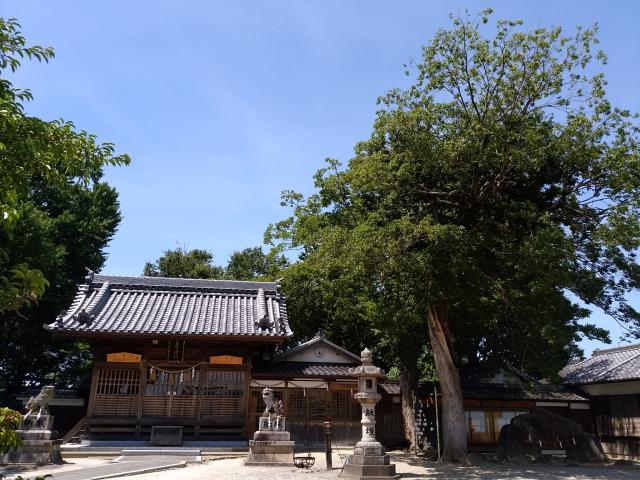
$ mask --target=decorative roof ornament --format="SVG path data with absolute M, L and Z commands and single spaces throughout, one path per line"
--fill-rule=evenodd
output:
M 74 316 L 74 320 L 78 321 L 80 323 L 86 324 L 90 324 L 93 320 L 95 317 L 95 315 L 91 315 L 87 313 L 85 309 L 82 309 L 80 312 L 75 315 Z
M 94 278 L 95 272 L 90 269 L 86 267 L 85 268 L 87 272 L 87 275 L 84 277 L 85 283 L 90 284 L 93 282 Z
M 63 321 L 67 314 L 67 310 L 66 309 L 62 309 L 56 318 L 56 322 L 60 325 L 62 325 Z
M 262 288 L 258 289 L 256 302 L 257 312 L 257 324 L 260 328 L 264 330 L 270 327 L 270 323 L 266 308 L 266 301 L 264 291 Z

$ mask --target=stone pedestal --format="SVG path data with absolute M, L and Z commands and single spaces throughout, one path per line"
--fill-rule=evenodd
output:
M 378 442 L 361 442 L 356 443 L 353 455 L 350 455 L 344 466 L 343 471 L 340 477 L 344 479 L 372 480 L 385 479 L 399 479 L 400 475 L 396 474 L 396 466 L 390 463 L 390 459 L 386 452 L 384 447 Z
M 16 432 L 22 440 L 22 446 L 15 450 L 4 455 L 0 456 L 0 463 L 32 464 L 36 464 L 40 465 L 54 463 L 62 463 L 62 458 L 60 446 L 62 441 L 54 438 L 54 434 L 52 430 L 53 422 L 53 416 L 49 415 L 41 415 L 38 419 L 35 415 L 25 416 L 20 427 Z
M 270 416 L 268 417 L 261 417 L 259 423 L 259 430 L 255 432 L 253 440 L 249 440 L 249 453 L 244 464 L 248 466 L 293 466 L 294 446 L 295 442 L 290 440 L 290 434 L 286 429 L 286 421 L 285 417 L 279 416 Z

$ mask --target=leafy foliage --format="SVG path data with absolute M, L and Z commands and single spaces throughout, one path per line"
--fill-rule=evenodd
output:
M 197 249 L 187 250 L 184 246 L 171 250 L 166 250 L 162 256 L 153 263 L 147 262 L 144 267 L 143 276 L 155 276 L 185 278 L 220 279 L 245 280 L 275 280 L 279 273 L 287 264 L 286 258 L 274 251 L 265 254 L 260 247 L 248 248 L 241 251 L 236 251 L 232 254 L 226 267 L 216 266 L 213 262 L 214 254 L 207 250 Z
M 280 273 L 288 264 L 287 259 L 276 250 L 271 250 L 266 255 L 260 247 L 253 247 L 234 252 L 230 258 L 226 268 L 226 277 L 230 279 L 243 280 L 275 280 Z
M 49 284 L 40 271 L 28 269 L 25 265 L 19 265 L 10 269 L 10 277 L 0 276 L 0 314 L 6 311 L 16 311 L 25 306 L 29 307 L 40 298 Z
M 598 306 L 638 333 L 638 314 L 625 300 L 624 293 L 637 286 L 640 278 L 635 254 L 640 240 L 639 212 L 640 165 L 635 118 L 627 111 L 612 107 L 606 98 L 602 75 L 588 76 L 583 71 L 594 58 L 603 59 L 602 53 L 593 51 L 596 29 L 578 30 L 574 37 L 563 37 L 559 28 L 521 32 L 521 21 L 498 21 L 495 38 L 482 38 L 479 25 L 468 18 L 453 18 L 454 29 L 440 31 L 425 49 L 415 85 L 405 91 L 393 90 L 380 99 L 381 105 L 371 138 L 359 144 L 347 170 L 333 159 L 315 175 L 318 192 L 307 199 L 293 192 L 284 192 L 284 202 L 294 210 L 294 216 L 269 228 L 267 239 L 303 249 L 303 262 L 323 263 L 342 275 L 364 269 L 382 292 L 409 292 L 419 310 L 431 303 L 445 300 L 450 304 L 458 355 L 472 361 L 501 357 L 540 374 L 551 373 L 576 350 L 575 343 L 582 335 L 606 339 L 606 331 L 578 322 L 589 313 L 568 300 L 565 293 L 571 291 L 584 302 Z
M 220 267 L 213 265 L 213 253 L 206 250 L 199 249 L 187 250 L 183 247 L 179 247 L 173 250 L 168 250 L 154 263 L 147 262 L 142 273 L 146 276 L 157 277 L 198 278 L 203 279 L 222 278 L 224 275 L 224 269 Z
M 31 480 L 44 480 L 48 478 L 53 478 L 53 475 L 51 474 L 44 474 L 46 475 L 38 476 L 35 477 Z M 26 479 L 20 475 L 19 475 L 13 478 L 15 479 L 12 480 L 29 480 L 31 479 Z M 5 478 L 1 476 L 0 476 L 0 478 Z
M 47 122 L 24 114 L 23 102 L 32 99 L 30 90 L 14 88 L 9 80 L 2 78 L 0 82 L 0 169 L 0 222 L 16 219 L 18 205 L 30 192 L 29 184 L 32 178 L 39 178 L 47 183 L 66 182 L 69 177 L 87 186 L 104 165 L 121 165 L 130 163 L 127 155 L 114 156 L 114 145 L 109 143 L 97 143 L 96 136 L 83 131 L 76 131 L 73 123 L 60 120 Z M 48 62 L 54 55 L 53 49 L 37 46 L 27 46 L 25 38 L 21 35 L 20 26 L 15 19 L 4 20 L 0 18 L 0 73 L 4 73 L 8 67 L 13 73 L 19 68 L 21 59 L 25 58 Z
M 76 383 L 88 367 L 91 357 L 87 344 L 53 337 L 41 327 L 45 323 L 51 323 L 62 309 L 67 308 L 75 293 L 77 283 L 81 283 L 87 268 L 98 271 L 106 260 L 105 247 L 114 234 L 121 219 L 116 190 L 100 180 L 89 189 L 70 181 L 66 184 L 51 186 L 33 183 L 31 198 L 19 208 L 19 220 L 0 231 L 0 242 L 5 250 L 8 265 L 28 262 L 30 266 L 38 269 L 51 285 L 35 305 L 17 312 L 8 311 L 0 315 L 0 350 L 6 353 L 0 358 L 0 387 L 16 390 L 25 385 L 53 384 L 64 389 Z
M 22 416 L 19 412 L 6 407 L 0 407 L 0 454 L 5 454 L 18 447 L 21 445 L 21 440 L 16 431 L 20 424 Z

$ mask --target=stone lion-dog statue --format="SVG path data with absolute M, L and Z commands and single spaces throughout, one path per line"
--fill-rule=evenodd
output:
M 35 415 L 38 420 L 43 415 L 49 415 L 48 405 L 54 397 L 55 389 L 52 385 L 43 387 L 38 395 L 34 397 L 32 396 L 27 402 L 25 406 L 26 414 L 25 419 Z
M 275 397 L 275 393 L 273 389 L 269 387 L 263 389 L 262 396 L 264 402 L 266 407 L 262 415 L 264 417 L 276 416 L 277 417 L 282 416 L 283 412 L 283 406 L 281 400 L 276 401 Z

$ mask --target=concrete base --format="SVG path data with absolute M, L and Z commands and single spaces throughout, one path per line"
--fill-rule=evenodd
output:
M 276 440 L 270 441 L 260 441 L 250 440 L 249 443 L 250 450 L 244 465 L 261 465 L 284 466 L 293 466 L 293 458 L 295 441 Z
M 294 447 L 295 442 L 290 440 L 290 433 L 281 429 L 284 424 L 284 418 L 281 417 L 282 423 L 278 422 L 278 430 L 259 430 L 254 433 L 254 439 L 249 441 L 249 453 L 244 465 L 249 466 L 293 466 Z M 260 426 L 264 424 L 261 418 Z
M 54 463 L 62 463 L 61 445 L 62 441 L 54 439 L 54 435 L 51 429 L 53 422 L 53 417 L 49 415 L 43 415 L 38 418 L 33 416 L 25 417 L 21 424 L 21 428 L 15 432 L 22 438 L 22 446 L 15 450 L 4 455 L 0 455 L 0 463 L 7 464 L 33 464 L 42 465 Z
M 53 463 L 58 464 L 63 463 L 60 447 L 61 440 L 54 440 L 47 443 L 33 444 L 24 444 L 16 450 L 0 456 L 0 464 L 29 464 L 44 465 Z
M 350 456 L 345 464 L 340 478 L 351 480 L 379 480 L 398 479 L 402 476 L 396 473 L 395 465 L 390 464 L 390 460 L 383 446 L 377 442 L 359 442 L 354 449 L 354 454 Z

